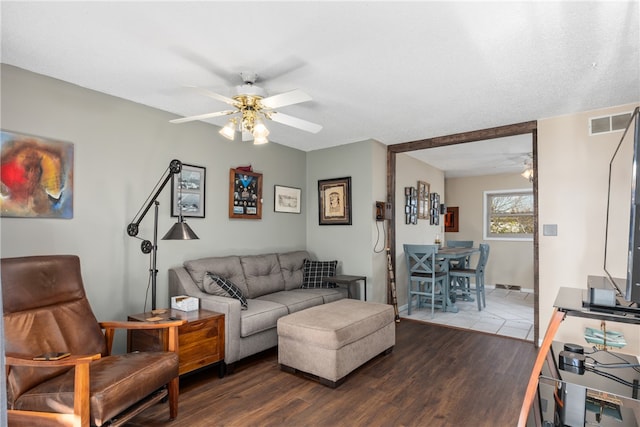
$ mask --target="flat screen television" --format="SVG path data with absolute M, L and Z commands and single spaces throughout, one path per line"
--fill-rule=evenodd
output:
M 638 119 L 640 107 L 636 107 L 632 114 L 628 124 L 610 160 L 604 260 L 604 270 L 607 278 L 616 290 L 619 296 L 640 307 L 640 169 L 640 127 Z

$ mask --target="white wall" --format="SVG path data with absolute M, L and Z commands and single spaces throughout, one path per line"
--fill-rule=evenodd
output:
M 303 203 L 307 199 L 305 153 L 274 143 L 258 146 L 248 143 L 228 141 L 219 135 L 215 126 L 199 122 L 177 125 L 168 123 L 173 115 L 12 67 L 2 65 L 2 129 L 71 142 L 75 145 L 74 196 L 74 218 L 69 220 L 1 218 L 0 250 L 3 257 L 45 254 L 76 254 L 80 256 L 87 294 L 98 319 L 125 319 L 127 314 L 143 311 L 150 256 L 140 253 L 140 241 L 126 235 L 126 227 L 135 215 L 172 159 L 206 167 L 206 219 L 187 219 L 200 241 L 160 241 L 158 252 L 158 306 L 167 306 L 167 269 L 189 259 L 213 255 L 246 254 L 306 248 L 306 203 L 301 214 L 274 213 L 273 208 L 273 185 L 278 184 L 302 188 Z M 263 173 L 263 220 L 228 219 L 229 168 L 252 163 L 255 171 Z M 160 195 L 159 233 L 160 238 L 176 220 L 169 215 L 170 188 Z M 141 224 L 140 237 L 152 239 L 153 215 L 151 210 Z
M 497 284 L 518 285 L 525 289 L 533 291 L 534 267 L 533 241 L 527 241 L 483 240 L 483 200 L 485 191 L 489 191 L 532 188 L 531 184 L 519 174 L 502 174 L 471 177 L 445 179 L 445 186 L 446 206 L 459 206 L 459 232 L 450 232 L 445 234 L 445 240 L 472 240 L 476 246 L 480 243 L 490 243 L 490 253 L 485 276 L 486 286 L 493 286 Z M 477 255 L 471 262 L 473 266 L 477 260 Z
M 444 172 L 405 154 L 397 154 L 396 159 L 396 186 L 395 190 L 396 196 L 395 207 L 396 217 L 395 221 L 396 231 L 396 283 L 398 304 L 402 307 L 406 304 L 408 299 L 407 272 L 403 244 L 433 244 L 437 234 L 442 239 L 444 235 L 444 218 L 442 217 L 439 225 L 430 225 L 428 219 L 419 219 L 417 224 L 405 224 L 405 202 L 404 187 L 417 187 L 417 181 L 424 181 L 430 184 L 430 191 L 440 194 L 442 202 L 445 188 L 444 181 Z
M 635 105 L 628 105 L 565 116 L 538 120 L 538 162 L 539 186 L 538 191 L 540 235 L 539 242 L 540 266 L 540 315 L 541 337 L 545 333 L 559 286 L 585 289 L 588 275 L 603 275 L 603 261 L 609 161 L 621 136 L 621 132 L 589 136 L 588 119 L 594 117 L 632 111 Z M 600 328 L 600 321 L 566 318 L 557 335 L 559 340 L 586 344 L 581 337 L 585 326 Z M 638 353 L 640 346 L 640 327 L 608 322 L 608 329 L 623 330 L 629 344 L 625 351 Z M 558 236 L 542 236 L 543 224 L 558 224 Z

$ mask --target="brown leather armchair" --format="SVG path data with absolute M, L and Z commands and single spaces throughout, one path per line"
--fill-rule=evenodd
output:
M 54 255 L 1 259 L 0 266 L 3 307 L 8 415 L 10 425 L 73 425 L 84 426 L 121 425 L 144 409 L 168 396 L 170 419 L 177 417 L 178 405 L 178 383 L 177 328 L 184 321 L 178 321 L 160 324 L 151 322 L 97 322 L 85 294 L 81 274 L 79 257 L 71 255 Z M 147 352 L 110 355 L 115 329 L 156 329 L 165 327 L 169 329 L 169 352 Z M 56 361 L 34 361 L 34 357 L 45 352 L 69 352 L 72 356 Z

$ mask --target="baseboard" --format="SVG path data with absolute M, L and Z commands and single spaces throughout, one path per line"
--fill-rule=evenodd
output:
M 486 285 L 485 287 L 488 289 L 499 289 L 515 291 L 531 293 L 535 292 L 533 290 L 533 289 L 528 288 L 524 288 L 519 285 L 497 284 L 495 285 Z

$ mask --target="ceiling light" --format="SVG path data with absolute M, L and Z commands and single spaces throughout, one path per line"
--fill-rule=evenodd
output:
M 234 141 L 235 137 L 236 119 L 232 117 L 224 127 L 220 129 L 219 133 L 226 138 Z
M 262 138 L 267 139 L 265 138 L 269 135 L 269 131 L 268 129 L 264 124 L 262 120 L 258 118 L 256 120 L 254 128 L 252 134 L 255 138 Z
M 524 162 L 524 169 L 521 174 L 521 176 L 522 176 L 530 182 L 533 182 L 534 174 L 533 165 L 532 154 L 529 154 L 529 158 Z
M 242 110 L 242 116 L 239 123 L 237 118 L 231 118 L 224 127 L 220 129 L 219 133 L 229 140 L 234 140 L 236 130 L 242 132 L 242 140 L 244 141 L 253 138 L 256 145 L 265 144 L 270 141 L 266 137 L 270 134 L 269 130 L 265 125 L 263 121 L 255 110 L 249 108 Z
M 259 145 L 268 143 L 269 141 L 266 137 L 255 137 L 254 140 L 254 145 Z

